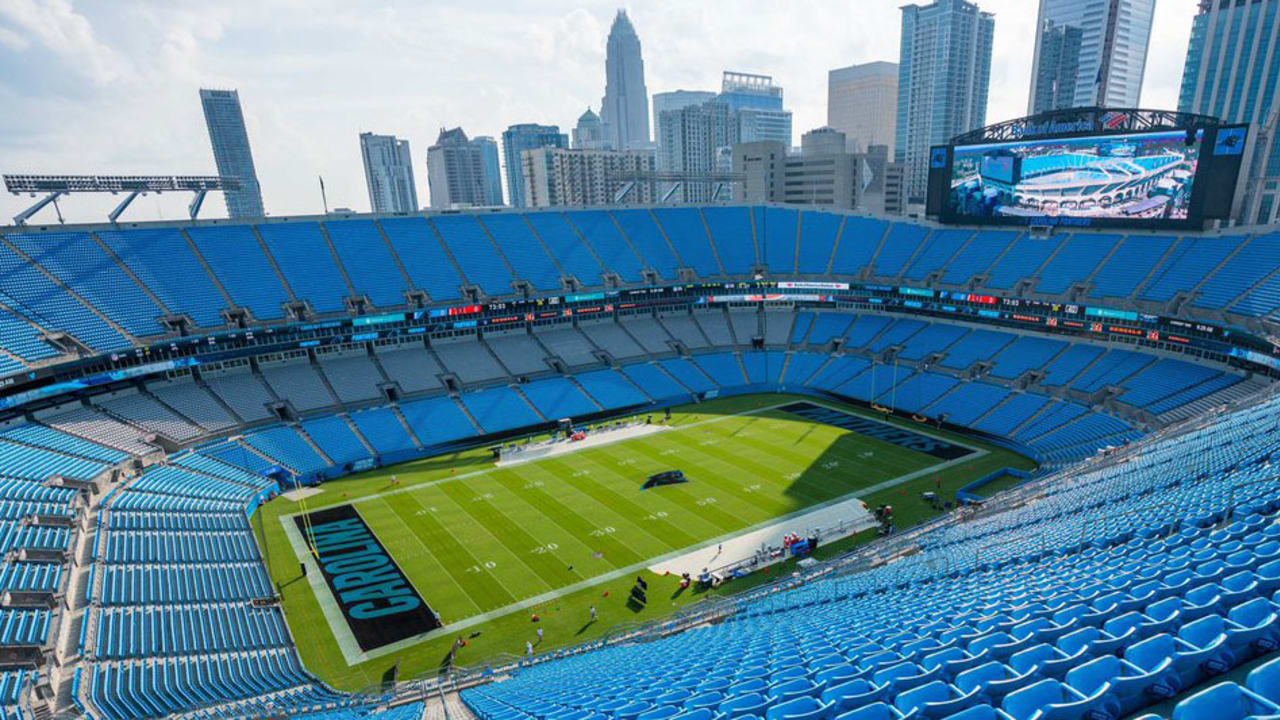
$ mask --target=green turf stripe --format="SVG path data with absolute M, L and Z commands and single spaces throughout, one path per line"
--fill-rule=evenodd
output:
M 493 501 L 503 500 L 501 507 L 504 514 L 519 528 L 511 534 L 519 540 L 521 533 L 529 537 L 523 551 L 538 558 L 544 568 L 541 572 L 564 578 L 559 584 L 569 584 L 607 572 L 617 567 L 613 562 L 604 558 L 593 558 L 595 550 L 583 540 L 589 537 L 590 529 L 569 521 L 576 531 L 570 530 L 554 510 L 549 514 L 540 509 L 527 498 L 530 492 L 546 486 L 546 482 L 529 473 L 529 468 L 521 468 L 521 475 L 507 472 L 496 477 L 508 494 Z
M 651 512 L 640 504 L 628 498 L 627 494 L 605 483 L 596 481 L 596 474 L 566 480 L 580 491 L 589 495 L 602 504 L 615 510 L 624 518 L 624 522 L 658 541 L 658 545 L 665 549 L 673 549 L 693 544 L 698 539 L 678 526 L 671 517 L 641 526 L 632 520 L 647 517 Z M 631 480 L 632 493 L 644 492 L 640 489 L 648 473 L 641 471 L 640 475 Z M 590 458 L 591 465 L 600 470 L 599 477 L 607 477 L 609 469 L 599 458 Z M 619 454 L 626 460 L 634 460 L 634 450 L 629 450 L 626 456 Z
M 502 538 L 505 547 L 510 549 L 510 553 L 536 576 L 543 589 L 529 588 L 526 593 L 524 586 L 516 593 L 521 599 L 539 594 L 548 589 L 580 580 L 583 576 L 565 571 L 568 563 L 563 563 L 553 554 L 535 552 L 535 548 L 544 548 L 544 543 L 525 531 L 526 524 L 519 523 L 501 509 L 493 499 L 479 502 L 467 502 L 461 491 L 446 487 L 445 492 L 449 493 L 468 515 L 479 523 L 489 532 Z M 530 518 L 521 518 L 527 523 Z
M 549 590 L 552 586 L 523 560 L 508 543 L 505 536 L 501 537 L 495 532 L 504 520 L 492 506 L 486 506 L 488 492 L 480 493 L 481 488 L 472 489 L 461 483 L 441 485 L 439 490 L 451 507 L 455 508 L 454 517 L 458 535 L 472 556 L 480 561 L 479 565 L 517 600 Z M 486 562 L 496 563 L 496 567 L 489 567 Z M 475 574 L 474 566 L 469 572 Z
M 437 517 L 438 512 L 432 512 L 410 493 L 395 497 L 396 502 L 390 506 L 412 533 L 416 535 L 422 543 L 422 552 L 430 553 L 441 559 L 441 564 L 453 580 L 466 589 L 474 602 L 483 610 L 501 606 L 514 601 L 512 595 L 494 578 L 487 572 L 483 571 L 482 562 L 473 555 Z M 461 568 L 446 559 L 471 559 Z M 470 568 L 482 568 L 477 572 L 465 572 Z M 419 515 L 416 510 L 427 510 Z
M 647 556 L 636 551 L 632 545 L 617 538 L 616 533 L 596 535 L 591 534 L 605 526 L 617 527 L 611 523 L 622 521 L 611 517 L 611 513 L 599 513 L 596 519 L 590 519 L 572 508 L 583 507 L 586 512 L 595 503 L 576 503 L 572 506 L 565 501 L 569 499 L 560 491 L 569 487 L 563 480 L 549 474 L 550 481 L 545 481 L 545 489 L 534 488 L 526 491 L 525 499 L 549 517 L 554 517 L 558 523 L 574 532 L 575 536 L 595 552 L 602 552 L 616 568 L 638 562 Z

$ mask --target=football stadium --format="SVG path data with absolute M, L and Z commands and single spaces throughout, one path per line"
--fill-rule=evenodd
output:
M 1174 234 L 1025 231 L 764 205 L 429 213 L 6 227 L 0 230 L 5 385 L 0 440 L 5 535 L 3 631 L 5 712 L 17 716 L 53 709 L 107 719 L 183 716 L 618 718 L 1005 716 L 1124 717 L 1228 676 L 1238 691 L 1275 681 L 1277 666 L 1252 670 L 1280 646 L 1280 511 L 1275 348 L 1266 334 L 1280 313 L 1280 244 L 1274 230 Z
M 211 720 L 1239 720 L 1280 717 L 1280 235 L 1274 86 L 1280 70 L 1280 2 L 1200 2 L 1177 112 L 1136 105 L 1154 2 L 1040 3 L 1029 115 L 985 126 L 995 15 L 963 0 L 925 6 L 856 3 L 858 13 L 902 13 L 901 63 L 869 61 L 828 73 L 830 114 L 861 125 L 860 135 L 825 124 L 792 143 L 792 115 L 771 75 L 725 70 L 720 91 L 654 92 L 653 135 L 639 38 L 624 9 L 614 16 L 605 49 L 605 96 L 572 129 L 521 121 L 495 138 L 444 125 L 425 155 L 430 207 L 418 202 L 408 139 L 359 132 L 370 213 L 330 204 L 353 194 L 334 136 L 364 122 L 432 125 L 448 111 L 481 131 L 548 92 L 570 98 L 595 19 L 584 7 L 546 11 L 541 3 L 476 4 L 222 8 L 218 3 L 0 3 L 0 65 L 24 70 L 0 77 L 0 96 L 24 99 L 0 140 L 8 171 L 88 159 L 135 167 L 186 151 L 193 119 L 166 94 L 233 72 L 266 103 L 246 114 L 237 88 L 198 91 L 217 175 L 3 175 L 15 214 L 0 236 L 0 720 Z M 747 25 L 786 27 L 767 2 L 718 38 L 781 64 Z M 669 23 L 657 62 L 694 64 Z M 503 77 L 483 81 L 465 51 L 491 56 Z M 271 204 L 266 206 L 248 133 L 272 135 L 258 150 Z M 209 193 L 226 202 L 226 218 L 200 212 Z M 1003 87 L 992 115 L 1012 116 Z M 105 212 L 77 205 L 94 192 Z

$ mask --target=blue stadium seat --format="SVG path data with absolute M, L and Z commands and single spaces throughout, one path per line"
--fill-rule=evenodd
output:
M 257 225 L 257 230 L 267 250 L 274 259 L 297 299 L 308 301 L 319 313 L 342 312 L 345 308 L 344 299 L 351 295 L 345 277 L 336 262 L 328 241 L 319 224 L 314 222 L 270 223 Z
M 410 289 L 405 276 L 376 223 L 368 220 L 325 221 L 324 228 L 357 294 L 367 296 L 377 306 L 387 307 L 405 304 L 405 292 Z
M 1010 245 L 1020 234 L 1015 231 L 981 230 L 973 238 L 951 261 L 947 266 L 941 282 L 954 285 L 964 285 L 977 275 L 985 275 L 992 264 Z
M 112 231 L 101 231 L 96 234 L 126 267 L 174 313 L 188 315 L 200 327 L 216 327 L 226 324 L 221 314 L 227 303 L 179 229 L 165 228 Z
M 1272 274 L 1274 268 L 1280 265 L 1280 234 L 1257 235 L 1246 241 L 1241 248 L 1206 279 L 1200 287 L 1193 305 L 1206 308 L 1223 308 L 1264 278 Z M 1276 306 L 1255 306 L 1261 296 L 1253 296 L 1253 304 L 1244 306 L 1251 314 L 1260 315 L 1274 310 Z
M 810 246 L 801 243 L 800 231 L 801 213 L 793 209 L 767 207 L 753 209 L 759 251 L 763 262 L 773 275 L 794 273 L 798 264 L 810 267 L 821 265 L 821 269 L 800 271 L 818 273 L 825 272 L 835 233 L 830 231 L 831 220 L 836 216 L 825 215 L 822 219 L 817 218 L 818 213 L 807 213 L 803 215 L 804 230 L 814 230 Z M 797 247 L 800 247 L 800 257 L 797 261 Z
M 600 412 L 601 408 L 571 382 L 564 378 L 549 378 L 522 385 L 521 389 L 530 402 L 547 418 L 552 420 L 587 415 Z
M 1155 272 L 1139 293 L 1138 299 L 1162 302 L 1171 301 L 1178 292 L 1188 292 L 1204 279 L 1206 270 L 1215 268 L 1245 240 L 1248 236 L 1235 235 L 1222 237 L 1182 237 L 1166 261 Z
M 757 258 L 755 231 L 750 209 L 745 207 L 707 207 L 702 210 L 706 225 L 725 273 L 732 275 L 748 275 L 759 262 Z
M 378 222 L 415 288 L 427 292 L 431 299 L 438 302 L 459 299 L 464 281 L 453 263 L 442 247 L 438 234 L 423 217 L 382 218 Z
M 415 449 L 416 445 L 394 410 L 387 408 L 373 408 L 351 413 L 350 419 L 360 433 L 373 447 L 377 453 L 382 454 L 407 451 Z
M 481 218 L 481 223 L 512 266 L 517 278 L 530 281 L 536 289 L 546 291 L 557 290 L 563 287 L 560 281 L 562 273 L 548 254 L 538 236 L 534 234 L 524 216 L 515 214 L 493 214 Z
M 639 282 L 646 267 L 658 272 L 661 277 L 675 279 L 678 262 L 666 243 L 662 241 L 651 217 L 645 211 L 613 212 L 588 210 L 570 213 L 565 217 L 582 235 L 600 259 L 606 271 L 613 271 L 628 282 Z
M 1164 236 L 1130 235 L 1123 240 L 1118 248 L 1096 274 L 1089 296 L 1107 298 L 1128 298 L 1152 272 L 1176 241 L 1175 237 Z
M 834 240 L 835 247 L 831 260 L 831 272 L 836 275 L 858 275 L 870 265 L 890 227 L 890 223 L 884 220 L 851 216 L 845 218 L 843 224 L 837 227 L 838 235 Z M 821 273 L 826 270 L 816 268 L 819 258 L 816 254 L 812 259 L 811 270 L 806 270 L 803 261 L 801 265 L 801 272 Z M 808 236 L 808 231 L 802 231 L 802 242 L 808 243 L 803 239 Z
M 514 279 L 506 261 L 481 225 L 476 215 L 445 215 L 433 217 L 429 221 L 436 231 L 441 241 L 455 260 L 468 282 L 478 287 L 489 296 L 500 297 L 514 293 L 513 283 Z
M 530 212 L 523 215 L 559 265 L 570 276 L 587 286 L 602 284 L 604 272 L 612 271 L 603 265 L 591 247 L 566 219 L 564 214 L 557 212 Z M 628 281 L 638 280 L 638 277 L 624 277 Z
M 891 226 L 879 252 L 875 257 L 872 275 L 889 278 L 899 276 L 910 258 L 916 253 L 918 248 L 930 237 L 929 229 L 915 224 L 899 222 Z
M 657 222 L 666 238 L 687 267 L 692 268 L 697 275 L 703 278 L 715 277 L 723 274 L 701 213 L 696 208 L 660 208 L 652 211 L 652 215 Z
M 958 230 L 946 229 L 936 231 L 930 236 L 924 247 L 903 274 L 904 278 L 917 281 L 924 280 L 929 274 L 941 270 L 976 234 L 971 230 Z
M 1052 293 L 1051 295 L 1067 291 L 1073 284 L 1085 282 L 1121 238 L 1112 234 L 1092 234 L 1076 233 L 1062 241 L 1061 248 L 1038 274 L 1039 281 L 1036 285 L 1036 292 Z
M 399 409 L 417 437 L 426 445 L 435 445 L 450 442 L 476 434 L 475 428 L 451 397 L 438 397 L 402 403 Z
M 1280 706 L 1250 690 L 1231 682 L 1224 682 L 1195 694 L 1178 703 L 1174 710 L 1173 720 L 1241 720 L 1245 718 L 1280 715 Z
M 250 310 L 255 318 L 261 320 L 278 319 L 284 317 L 284 306 L 292 299 L 264 251 L 252 227 L 239 225 L 223 226 L 194 226 L 187 229 L 188 235 L 236 306 Z
M 38 264 L 64 283 L 70 283 L 85 300 L 114 317 L 125 330 L 139 336 L 157 335 L 163 331 L 159 319 L 163 313 L 121 269 L 113 264 L 85 233 L 56 232 L 38 235 L 9 234 L 5 236 Z M 46 326 L 67 331 L 90 347 L 103 351 L 128 347 L 129 343 L 116 329 L 91 312 L 76 298 L 6 246 L 0 243 L 0 275 L 6 279 L 3 291 L 6 305 L 26 311 Z

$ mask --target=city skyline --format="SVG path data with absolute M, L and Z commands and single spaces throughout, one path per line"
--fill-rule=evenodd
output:
M 20 72 L 0 73 L 0 98 L 24 103 L 47 122 L 36 128 L 14 116 L 0 129 L 0 171 L 8 173 L 205 173 L 214 171 L 198 103 L 190 99 L 198 86 L 238 88 L 267 208 L 275 215 L 321 212 L 316 175 L 325 177 L 331 207 L 369 208 L 356 136 L 374 128 L 413 141 L 416 183 L 426 183 L 425 149 L 442 126 L 466 128 L 470 136 L 496 136 L 511 123 L 536 122 L 572 127 L 577 117 L 603 94 L 605 41 L 617 3 L 552 3 L 516 7 L 498 14 L 450 4 L 420 9 L 393 4 L 359 18 L 335 4 L 330 12 L 291 13 L 274 6 L 228 4 L 213 8 L 182 2 L 161 8 L 123 2 L 115 16 L 93 6 L 29 2 L 0 7 L 0 67 L 43 63 L 60 70 L 59 81 L 32 88 Z M 771 75 L 786 89 L 796 136 L 825 124 L 827 71 L 850 64 L 897 58 L 899 3 L 874 1 L 849 6 L 797 2 L 781 12 L 762 4 L 748 13 L 727 13 L 725 3 L 696 7 L 660 2 L 628 9 L 644 47 L 648 94 L 686 88 L 714 88 L 724 67 Z M 997 16 L 991 84 L 1008 90 L 992 94 L 988 123 L 1023 115 L 1030 82 L 1028 48 L 1016 36 L 1034 27 L 1036 4 L 1013 0 L 984 0 L 978 5 Z M 1161 0 L 1141 105 L 1174 108 L 1195 3 L 1191 0 Z M 466 22 L 481 15 L 504 31 L 522 28 L 530 40 L 518 49 L 495 37 L 445 33 L 432 48 L 410 46 L 423 23 Z M 831 26 L 849 29 L 820 38 L 801 58 L 788 52 L 789 39 L 816 11 L 828 14 Z M 290 19 L 295 31 L 262 55 L 243 52 L 258 41 L 252 24 Z M 130 215 L 150 219 L 180 217 L 186 199 L 167 194 L 142 200 Z M 68 220 L 94 221 L 102 219 L 112 200 L 92 198 L 64 204 Z M 405 68 L 441 67 L 428 83 L 409 82 Z M 405 50 L 391 76 L 363 81 L 389 65 L 388 49 Z M 0 195 L 0 213 L 15 214 L 29 199 Z M 340 36 L 341 60 L 315 45 Z M 679 33 L 681 26 L 703 27 L 706 33 Z M 208 217 L 217 215 L 217 202 L 205 209 Z M 119 104 L 122 94 L 137 101 Z

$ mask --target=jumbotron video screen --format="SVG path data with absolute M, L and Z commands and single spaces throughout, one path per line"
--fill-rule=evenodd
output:
M 1114 221 L 1185 221 L 1189 218 L 1205 132 L 1168 131 L 1031 140 L 954 147 L 946 212 L 959 222 L 1025 222 L 1034 218 L 1079 218 L 1079 224 L 1110 224 Z

